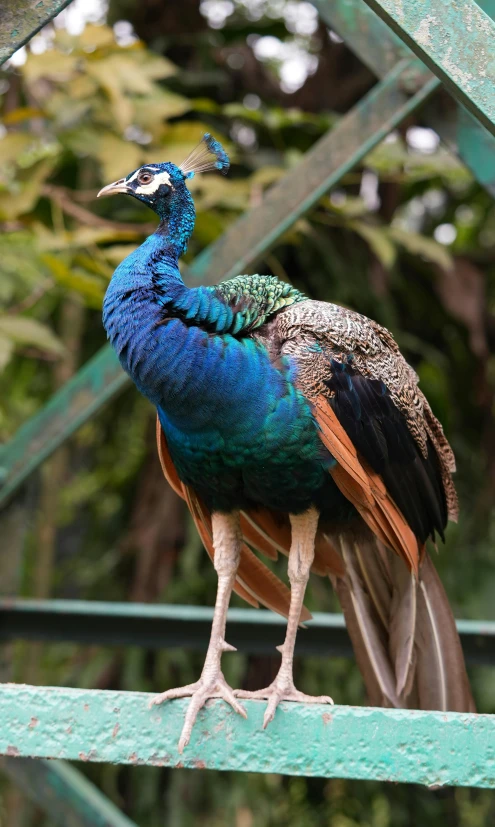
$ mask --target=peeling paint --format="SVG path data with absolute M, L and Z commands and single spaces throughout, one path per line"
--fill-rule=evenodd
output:
M 442 60 L 442 64 L 444 67 L 458 83 L 462 83 L 467 88 L 473 79 L 473 73 L 463 71 L 456 63 L 452 56 L 453 54 L 453 46 L 449 46 L 445 55 Z
M 163 707 L 163 726 L 157 729 L 147 706 L 152 694 L 4 685 L 0 687 L 0 755 L 9 755 L 138 765 L 281 773 L 295 775 L 349 778 L 430 784 L 478 786 L 495 788 L 495 716 L 347 707 L 288 703 L 281 704 L 267 730 L 262 730 L 266 703 L 246 700 L 248 719 L 241 719 L 224 701 L 216 700 L 200 712 L 199 726 L 194 729 L 190 743 L 182 756 L 178 756 L 177 745 L 189 699 L 179 699 Z M 116 730 L 115 707 L 119 708 L 118 737 L 110 737 Z M 35 728 L 28 729 L 32 718 L 39 720 Z M 91 707 L 92 715 L 84 711 L 85 704 Z M 68 720 L 72 725 L 72 732 L 67 732 Z
M 430 26 L 436 24 L 436 17 L 429 15 L 421 21 L 420 25 L 414 34 L 414 38 L 418 44 L 423 46 L 426 48 L 431 45 L 431 39 Z

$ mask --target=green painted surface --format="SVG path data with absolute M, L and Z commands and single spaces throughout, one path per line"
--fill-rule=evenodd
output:
M 0 643 L 17 639 L 56 642 L 73 642 L 85 645 L 104 645 L 135 646 L 152 649 L 180 648 L 205 652 L 209 641 L 213 611 L 211 607 L 163 604 L 147 604 L 97 601 L 4 599 L 0 601 Z M 240 651 L 256 654 L 273 654 L 283 637 L 286 623 L 285 619 L 269 611 L 233 608 L 228 613 L 228 640 Z M 296 653 L 326 657 L 354 657 L 343 617 L 339 614 L 316 613 L 297 637 Z M 467 664 L 495 665 L 495 622 L 461 621 L 457 623 Z
M 495 0 L 477 0 L 477 4 L 493 19 L 495 19 Z
M 0 10 L 0 66 L 45 25 L 70 4 L 71 0 L 41 0 L 41 2 L 30 2 L 30 0 L 3 0 Z
M 214 244 L 197 257 L 188 272 L 189 278 L 212 284 L 245 271 L 271 247 L 296 220 L 333 186 L 379 142 L 429 97 L 439 84 L 433 77 L 411 97 L 402 90 L 402 81 L 419 63 L 415 60 L 402 62 L 305 155 L 298 166 L 271 188 L 260 206 L 242 217 Z M 82 424 L 123 388 L 128 381 L 111 350 L 107 345 L 68 383 L 60 390 L 40 412 L 23 426 L 9 443 L 0 450 L 0 506 L 39 465 Z
M 414 60 L 401 62 L 322 138 L 306 154 L 297 166 L 268 191 L 260 206 L 244 215 L 215 244 L 196 259 L 188 273 L 203 281 L 212 282 L 231 277 L 243 272 L 266 252 L 321 196 L 327 192 L 379 142 L 427 99 L 437 87 L 438 81 L 432 77 L 411 97 L 402 90 L 402 80 L 418 67 L 419 62 Z
M 396 64 L 399 60 L 411 58 L 412 54 L 410 50 L 403 42 L 397 34 L 360 0 L 311 0 L 323 21 L 343 38 L 345 42 L 378 78 L 383 78 Z
M 66 827 L 136 827 L 136 823 L 129 819 L 80 772 L 70 765 L 62 761 L 35 760 L 28 758 L 9 758 L 2 761 L 0 767 L 19 788 L 23 790 L 27 797 L 38 804 L 50 817 L 50 824 Z
M 211 701 L 200 713 L 189 745 L 181 757 L 176 749 L 188 700 L 176 700 L 150 710 L 150 694 L 6 685 L 0 687 L 0 714 L 3 722 L 0 734 L 0 754 L 4 755 L 162 766 L 278 773 L 296 775 L 349 778 L 440 785 L 495 787 L 495 716 L 449 713 L 406 711 L 285 703 L 280 706 L 273 721 L 264 732 L 262 725 L 265 702 L 246 701 L 247 721 L 237 715 L 223 701 Z
M 74 378 L 60 389 L 40 411 L 37 415 L 26 422 L 18 431 L 12 441 L 0 449 L 0 481 L 4 483 L 0 489 L 0 506 L 37 467 L 79 427 L 103 406 L 106 401 L 112 398 L 129 382 L 128 377 L 124 374 L 112 349 L 107 345 L 76 374 Z
M 364 0 L 431 69 L 446 85 L 456 99 L 468 108 L 491 133 L 495 135 L 495 22 L 472 0 L 377 0 Z

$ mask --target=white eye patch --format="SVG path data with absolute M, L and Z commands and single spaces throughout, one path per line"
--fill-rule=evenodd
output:
M 138 184 L 135 190 L 136 194 L 143 194 L 150 195 L 157 191 L 161 185 L 165 185 L 172 186 L 169 172 L 163 171 L 155 174 L 151 182 L 147 184 Z M 136 180 L 141 170 L 138 170 L 129 181 L 129 184 Z

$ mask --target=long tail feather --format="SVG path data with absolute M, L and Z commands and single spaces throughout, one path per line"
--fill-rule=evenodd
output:
M 418 593 L 418 613 L 416 639 L 417 663 L 417 684 L 420 706 L 424 709 L 438 709 L 462 712 L 467 711 L 476 711 L 466 672 L 462 650 L 453 615 L 440 579 L 430 558 L 426 555 L 421 569 L 420 586 Z
M 347 576 L 331 578 L 340 601 L 359 667 L 363 677 L 370 702 L 377 705 L 450 711 L 475 711 L 464 662 L 462 650 L 453 615 L 441 582 L 430 558 L 425 553 L 417 578 L 407 568 L 402 560 L 370 536 L 357 542 L 345 539 L 341 542 Z
M 344 591 L 349 595 L 344 605 L 352 607 L 349 619 L 349 631 L 353 642 L 357 647 L 356 655 L 361 663 L 367 660 L 371 669 L 371 675 L 367 670 L 364 677 L 369 677 L 373 695 L 376 696 L 376 687 L 380 688 L 378 703 L 398 707 L 402 706 L 396 692 L 396 681 L 388 650 L 386 631 L 375 608 L 365 581 L 362 576 L 362 571 L 356 549 L 356 544 L 341 537 L 341 549 L 347 572 L 347 590 L 341 581 L 337 587 L 337 592 L 340 597 Z M 367 658 L 363 658 L 363 648 Z

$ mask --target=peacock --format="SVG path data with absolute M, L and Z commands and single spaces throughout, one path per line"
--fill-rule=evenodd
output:
M 230 160 L 220 143 L 209 133 L 179 167 L 173 163 L 148 163 L 101 190 L 99 196 L 126 193 L 151 207 L 159 217 L 158 229 L 117 266 L 104 299 L 103 324 L 121 365 L 157 410 L 157 448 L 166 479 L 186 502 L 217 573 L 218 582 L 211 636 L 202 673 L 197 683 L 166 691 L 152 700 L 155 705 L 177 697 L 191 697 L 179 743 L 181 753 L 188 743 L 197 714 L 209 698 L 221 698 L 246 718 L 243 698 L 267 699 L 263 727 L 272 720 L 279 702 L 333 703 L 328 696 L 310 697 L 294 687 L 293 656 L 298 625 L 311 617 L 303 601 L 310 572 L 329 577 L 338 596 L 371 703 L 390 707 L 469 711 L 475 710 L 455 623 L 445 592 L 425 547 L 427 540 L 443 539 L 446 522 L 457 518 L 458 508 L 453 480 L 455 459 L 439 423 L 418 386 L 418 376 L 403 358 L 390 332 L 364 315 L 334 304 L 312 300 L 275 276 L 241 275 L 214 286 L 187 287 L 177 266 L 195 226 L 195 206 L 186 182 L 196 174 L 215 169 L 226 174 Z M 261 604 L 288 617 L 279 673 L 269 687 L 252 692 L 231 689 L 221 670 L 221 653 L 234 649 L 226 641 L 226 617 L 232 590 L 255 608 Z M 288 556 L 289 590 L 260 559 L 259 554 L 275 560 L 280 552 Z

